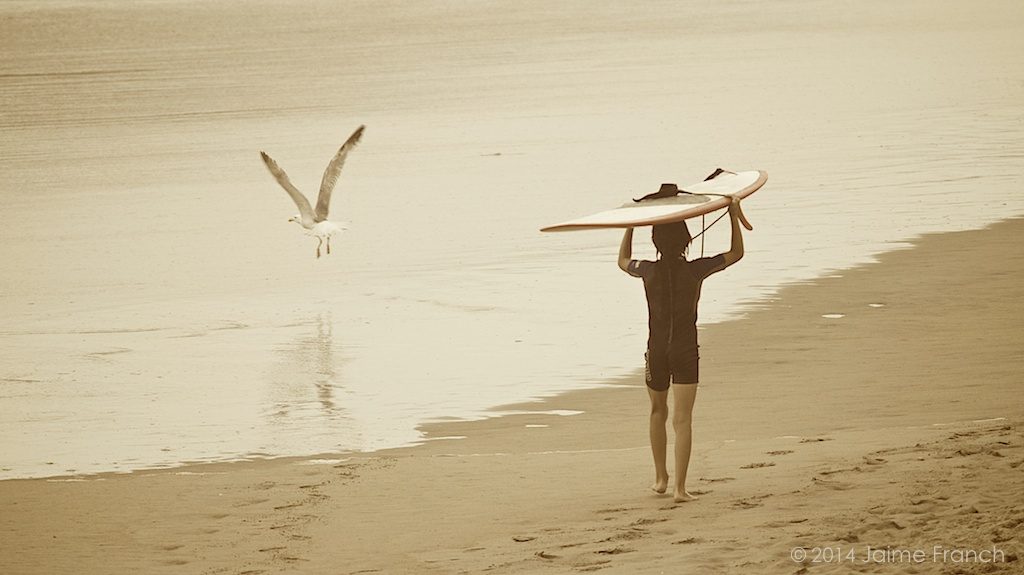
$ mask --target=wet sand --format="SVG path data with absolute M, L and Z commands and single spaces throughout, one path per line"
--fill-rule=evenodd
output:
M 367 454 L 208 465 L 122 475 L 0 482 L 0 562 L 5 573 L 359 573 L 556 572 L 661 573 L 693 569 L 702 572 L 1020 572 L 1024 518 L 1024 400 L 1018 391 L 1024 367 L 1022 317 L 1024 257 L 1019 248 L 1024 221 L 1016 218 L 981 230 L 927 236 L 872 263 L 810 283 L 789 286 L 739 319 L 702 330 L 702 382 L 695 415 L 695 441 L 689 486 L 701 499 L 680 505 L 646 490 L 653 474 L 646 445 L 646 398 L 639 373 L 602 389 L 565 394 L 538 404 L 508 408 L 541 412 L 431 425 L 425 445 Z

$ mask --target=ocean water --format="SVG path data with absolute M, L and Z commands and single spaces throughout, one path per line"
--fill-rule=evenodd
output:
M 140 469 L 203 461 L 369 450 L 416 443 L 422 422 L 492 416 L 497 406 L 603 384 L 640 366 L 646 333 L 643 289 L 615 267 L 619 232 L 540 233 L 540 226 L 612 206 L 669 182 L 697 181 L 717 167 L 767 170 L 769 183 L 744 204 L 752 224 L 745 261 L 705 283 L 700 316 L 704 324 L 742 316 L 745 307 L 770 299 L 779 286 L 839 272 L 925 233 L 969 229 L 1024 212 L 1024 13 L 1015 2 L 864 2 L 853 6 L 811 1 L 646 3 L 643 9 L 616 2 L 192 2 L 172 0 L 132 3 L 80 1 L 0 2 L 0 479 Z M 310 196 L 336 147 L 360 124 L 368 126 L 362 144 L 350 155 L 333 200 L 332 217 L 350 223 L 329 257 L 314 258 L 315 242 L 286 220 L 296 209 L 259 162 L 258 150 L 268 151 Z M 728 230 L 720 223 L 707 234 L 706 253 L 726 249 Z M 634 247 L 638 257 L 654 257 L 642 231 Z

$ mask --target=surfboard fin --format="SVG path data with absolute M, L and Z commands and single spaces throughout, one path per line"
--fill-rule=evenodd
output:
M 712 179 L 722 174 L 722 173 L 726 173 L 727 171 L 721 168 L 717 168 L 717 169 L 705 178 L 704 181 L 707 181 Z
M 677 185 L 673 183 L 663 183 L 657 192 L 650 193 L 638 199 L 634 198 L 633 201 L 637 203 L 647 200 L 673 197 L 679 194 L 693 194 L 685 190 L 679 189 Z M 710 180 L 724 173 L 733 173 L 718 167 L 717 169 L 706 177 L 704 181 Z

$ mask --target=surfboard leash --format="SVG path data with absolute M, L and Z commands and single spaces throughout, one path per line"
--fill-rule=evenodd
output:
M 701 257 L 703 258 L 705 254 L 705 239 L 703 235 L 707 228 L 706 225 L 706 214 L 702 214 L 702 231 L 699 235 L 701 238 Z
M 702 231 L 691 239 L 691 242 L 699 237 L 701 238 L 701 257 L 705 256 L 704 255 L 704 239 L 703 237 L 706 231 L 707 231 L 716 224 L 728 214 L 728 209 L 720 215 L 709 225 L 705 225 L 705 215 L 702 215 Z

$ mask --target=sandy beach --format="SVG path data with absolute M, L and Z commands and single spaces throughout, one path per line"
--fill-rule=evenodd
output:
M 1018 248 L 1024 221 L 1016 218 L 981 230 L 928 236 L 873 263 L 816 282 L 790 286 L 740 319 L 702 330 L 704 376 L 698 396 L 690 487 L 701 499 L 680 505 L 646 490 L 652 475 L 645 439 L 646 400 L 639 373 L 607 388 L 566 394 L 537 405 L 509 407 L 538 413 L 429 426 L 425 445 L 366 454 L 205 465 L 131 474 L 0 482 L 0 561 L 8 574 L 97 573 L 563 573 L 601 571 L 611 573 L 846 573 L 1021 573 L 1024 476 L 1024 401 L 1018 391 L 1024 369 L 1022 316 L 1024 257 Z

